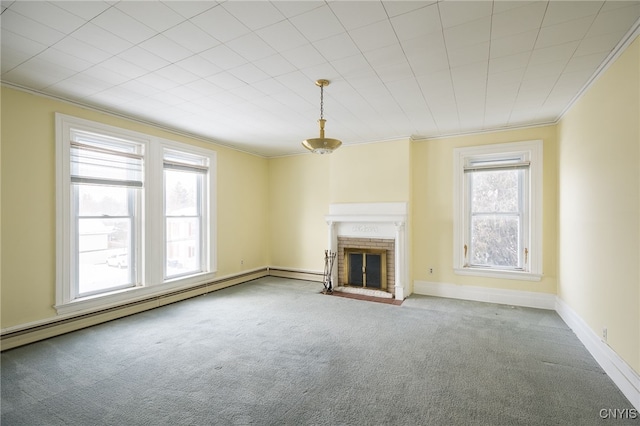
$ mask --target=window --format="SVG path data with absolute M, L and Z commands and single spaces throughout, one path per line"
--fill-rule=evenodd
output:
M 215 274 L 215 229 L 211 215 L 215 197 L 214 182 L 215 152 L 56 113 L 56 153 L 57 247 L 56 308 L 60 314 L 104 306 L 171 289 L 190 286 L 211 280 Z
M 202 258 L 206 236 L 201 232 L 205 229 L 203 214 L 203 206 L 206 202 L 205 178 L 208 172 L 208 163 L 205 157 L 190 155 L 174 150 L 165 150 L 164 161 L 164 200 L 165 222 L 165 278 L 170 278 L 202 271 L 204 262 Z
M 460 274 L 534 280 L 541 279 L 542 241 L 541 237 L 542 187 L 542 141 L 533 141 L 456 149 L 454 167 L 455 220 L 454 225 L 454 271 Z
M 70 157 L 71 213 L 73 218 L 70 222 L 72 238 L 70 244 L 73 255 L 71 275 L 71 294 L 74 298 L 137 285 L 140 281 L 137 271 L 138 257 L 141 199 L 141 189 L 143 185 L 143 144 L 73 129 L 70 133 Z

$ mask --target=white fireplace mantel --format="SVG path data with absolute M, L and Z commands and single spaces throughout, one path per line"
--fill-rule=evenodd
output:
M 333 252 L 337 251 L 337 237 L 374 238 L 393 239 L 395 244 L 395 298 L 401 301 L 409 295 L 407 283 L 408 272 L 406 227 L 408 207 L 408 202 L 393 202 L 391 203 L 345 203 L 329 204 L 329 214 L 324 217 L 328 225 L 328 248 Z M 337 270 L 332 271 L 333 282 L 337 284 Z

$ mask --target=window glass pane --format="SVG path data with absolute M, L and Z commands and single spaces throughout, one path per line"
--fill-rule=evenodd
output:
M 79 216 L 129 216 L 129 193 L 130 189 L 126 187 L 105 186 L 97 185 L 77 185 L 78 191 L 78 200 Z
M 199 214 L 198 201 L 199 181 L 203 175 L 197 173 L 171 170 L 165 170 L 165 214 L 168 216 L 195 216 Z
M 94 218 L 80 218 L 78 222 L 78 291 L 80 295 L 100 292 L 134 285 L 132 272 L 131 249 L 131 219 L 127 218 L 112 219 Z
M 519 183 L 522 170 L 505 170 L 503 171 L 481 171 L 470 173 L 471 191 L 471 202 L 472 212 L 519 212 Z
M 201 213 L 200 209 L 201 201 L 202 173 L 170 169 L 165 169 L 165 204 L 166 226 L 165 233 L 166 237 L 165 258 L 166 277 L 170 277 L 202 271 L 201 258 Z
M 166 219 L 166 273 L 167 277 L 171 277 L 188 273 L 201 271 L 200 252 L 200 237 L 199 218 L 195 217 L 175 217 Z
M 471 217 L 471 250 L 470 254 L 471 264 L 476 265 L 516 268 L 520 266 L 518 257 L 519 249 L 519 236 L 520 220 L 518 216 L 506 215 L 480 215 Z

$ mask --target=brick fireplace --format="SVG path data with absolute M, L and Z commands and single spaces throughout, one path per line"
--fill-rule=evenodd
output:
M 381 274 L 380 286 L 376 280 L 375 285 L 362 285 L 361 288 L 380 289 L 379 291 L 385 291 L 392 295 L 395 295 L 395 242 L 393 239 L 375 238 L 354 238 L 338 236 L 337 251 L 337 268 L 338 276 L 337 285 L 342 286 L 349 285 L 354 286 L 354 282 L 349 279 L 350 274 L 348 256 L 350 254 L 357 256 L 361 253 L 365 255 L 370 252 L 377 256 L 383 253 L 384 257 L 384 264 L 380 265 L 381 269 L 380 276 Z M 350 270 L 357 269 L 353 264 Z
M 325 218 L 329 229 L 329 249 L 337 253 L 336 264 L 332 275 L 335 290 L 381 297 L 394 297 L 400 301 L 408 296 L 407 275 L 407 240 L 406 235 L 407 203 L 343 203 L 345 204 L 330 204 L 329 213 Z M 357 268 L 366 262 L 366 255 L 376 256 L 376 263 L 384 257 L 384 282 L 379 284 L 376 276 L 375 284 L 367 286 L 365 268 L 362 268 L 366 278 L 354 285 L 349 285 L 349 273 L 346 269 L 345 253 L 360 253 L 365 253 L 364 260 L 358 260 Z M 373 273 L 368 269 L 369 276 Z M 380 253 L 385 256 L 377 257 Z

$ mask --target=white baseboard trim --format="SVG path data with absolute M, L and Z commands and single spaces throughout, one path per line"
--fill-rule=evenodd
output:
M 215 291 L 227 287 L 270 275 L 280 277 L 323 282 L 323 272 L 302 270 L 292 268 L 263 267 L 218 278 L 211 282 L 171 290 L 102 308 L 75 313 L 64 314 L 0 330 L 0 352 L 17 347 L 109 321 Z
M 6 328 L 0 330 L 0 351 L 6 350 L 74 331 L 162 306 L 201 295 L 266 276 L 268 275 L 268 268 L 265 267 L 217 278 L 212 282 L 165 292 L 142 299 L 113 306 L 107 308 L 79 314 L 67 314 Z
M 459 285 L 444 283 L 420 281 L 414 281 L 414 293 L 432 296 L 510 305 L 555 310 L 563 320 L 572 330 L 585 347 L 625 396 L 632 404 L 636 410 L 640 410 L 640 375 L 636 372 L 609 346 L 604 342 L 600 338 L 572 308 L 558 297 L 551 294 Z
M 451 284 L 447 283 L 420 281 L 416 280 L 414 283 L 413 292 L 417 294 L 441 297 L 501 304 L 534 308 L 551 310 L 555 310 L 555 304 L 556 296 L 552 294 L 482 287 Z
M 640 376 L 606 344 L 599 337 L 571 307 L 555 295 L 544 293 L 529 292 L 421 281 L 414 281 L 414 293 L 433 296 L 553 310 L 557 312 L 563 320 L 573 331 L 594 358 L 636 409 L 640 411 Z M 74 318 L 54 318 L 1 330 L 1 350 L 5 350 L 136 313 L 210 292 L 268 275 L 322 282 L 322 272 L 297 270 L 289 268 L 270 267 L 245 273 L 228 276 L 206 285 L 162 295 L 146 300 Z
M 629 400 L 632 403 L 636 410 L 640 410 L 640 377 L 610 346 L 605 343 L 569 305 L 557 296 L 555 310 L 563 320 L 572 330 L 598 363 L 621 391 Z
M 268 274 L 271 276 L 311 281 L 323 282 L 324 277 L 324 273 L 319 271 L 306 270 L 294 268 L 280 267 L 276 266 L 272 266 L 268 268 Z

